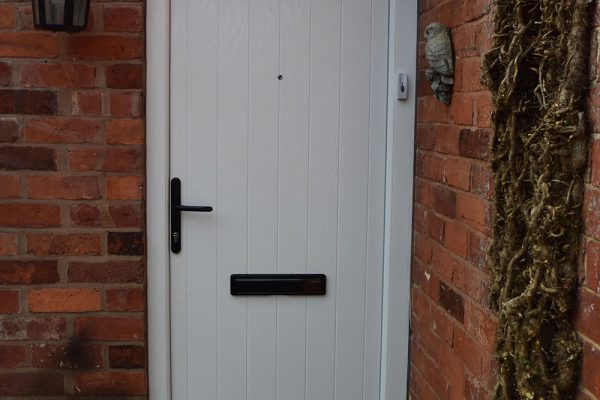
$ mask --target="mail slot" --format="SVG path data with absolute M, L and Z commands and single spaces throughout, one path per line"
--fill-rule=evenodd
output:
M 239 296 L 248 295 L 326 295 L 326 276 L 323 274 L 235 274 L 231 276 L 231 294 Z

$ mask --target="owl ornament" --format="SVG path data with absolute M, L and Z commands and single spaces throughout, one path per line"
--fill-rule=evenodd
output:
M 425 71 L 426 78 L 430 83 L 436 98 L 444 104 L 449 104 L 451 96 L 452 87 L 454 83 L 454 74 L 452 46 L 449 30 L 447 27 L 437 22 L 433 22 L 426 27 L 425 32 L 425 51 L 426 59 L 431 67 Z

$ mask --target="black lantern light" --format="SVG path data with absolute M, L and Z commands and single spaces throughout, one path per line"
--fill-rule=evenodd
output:
M 81 31 L 86 29 L 87 20 L 89 11 L 90 0 L 32 0 L 34 24 L 36 28 L 57 31 Z

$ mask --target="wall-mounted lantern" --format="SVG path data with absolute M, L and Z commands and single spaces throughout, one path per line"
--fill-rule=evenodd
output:
M 34 24 L 36 28 L 55 31 L 81 31 L 86 29 L 90 3 L 90 0 L 32 0 Z

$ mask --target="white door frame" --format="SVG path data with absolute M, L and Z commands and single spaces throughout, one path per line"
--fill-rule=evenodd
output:
M 407 398 L 410 306 L 410 277 L 412 245 L 413 179 L 416 91 L 417 39 L 417 0 L 390 0 L 387 145 L 386 166 L 384 271 L 382 315 L 381 400 L 403 400 Z M 147 246 L 148 374 L 150 400 L 171 400 L 170 380 L 169 249 L 169 124 L 170 0 L 148 0 L 146 6 L 146 186 Z M 409 100 L 402 102 L 396 100 L 397 73 L 401 70 L 409 75 Z

